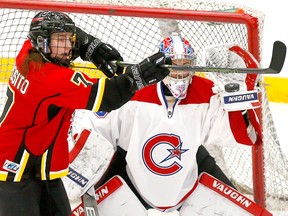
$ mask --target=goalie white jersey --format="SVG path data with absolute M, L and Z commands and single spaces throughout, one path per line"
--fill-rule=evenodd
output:
M 118 145 L 127 152 L 126 158 L 127 164 L 126 170 L 132 182 L 139 193 L 148 204 L 155 208 L 165 211 L 173 210 L 179 207 L 182 203 L 193 191 L 197 185 L 198 173 L 198 169 L 196 161 L 196 153 L 200 144 L 207 145 L 211 144 L 232 146 L 238 144 L 253 145 L 256 138 L 256 134 L 254 129 L 251 125 L 247 126 L 242 115 L 241 111 L 230 112 L 224 111 L 220 98 L 212 92 L 213 82 L 200 77 L 194 76 L 185 99 L 176 101 L 173 107 L 169 107 L 162 88 L 162 83 L 158 83 L 152 86 L 147 87 L 136 93 L 132 100 L 120 108 L 109 113 L 100 112 L 94 113 L 88 111 L 80 110 L 75 113 L 73 125 L 81 125 L 86 128 L 99 133 L 115 146 Z M 254 114 L 253 110 L 249 114 Z

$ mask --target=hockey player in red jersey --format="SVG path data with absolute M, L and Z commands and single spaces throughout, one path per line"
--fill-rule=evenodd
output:
M 109 64 L 113 60 L 124 60 L 116 49 L 93 36 L 86 33 L 76 26 L 68 15 L 58 12 L 44 11 L 36 14 L 31 23 L 28 38 L 16 58 L 16 63 L 9 80 L 7 91 L 7 99 L 0 120 L 0 216 L 53 215 L 66 216 L 71 214 L 71 209 L 62 183 L 60 178 L 67 175 L 69 162 L 67 136 L 71 115 L 75 109 L 85 109 L 95 111 L 110 111 L 118 108 L 128 101 L 138 89 L 161 80 L 169 73 L 168 69 L 157 67 L 164 63 L 165 57 L 162 53 L 157 53 L 143 61 L 138 65 L 128 67 L 125 74 L 122 74 L 122 69 L 112 70 Z M 70 62 L 79 56 L 84 60 L 92 62 L 111 79 L 102 78 L 98 79 L 89 77 L 83 73 L 69 68 Z M 117 77 L 113 77 L 116 72 Z
M 88 177 L 92 180 L 98 179 L 96 193 L 100 215 L 111 216 L 115 214 L 123 216 L 132 215 L 145 216 L 149 208 L 165 212 L 169 212 L 178 209 L 181 216 L 202 215 L 213 215 L 217 213 L 225 215 L 249 215 L 250 209 L 230 202 L 226 203 L 222 193 L 219 197 L 202 187 L 202 179 L 208 178 L 214 185 L 236 194 L 239 200 L 247 200 L 236 191 L 227 178 L 215 163 L 213 159 L 202 145 L 218 145 L 231 147 L 242 144 L 250 146 L 255 143 L 257 134 L 246 113 L 242 114 L 241 110 L 231 111 L 226 111 L 219 95 L 214 92 L 214 83 L 210 80 L 198 76 L 191 72 L 173 70 L 164 80 L 137 92 L 130 101 L 120 108 L 109 113 L 98 112 L 76 111 L 71 129 L 72 133 L 71 139 L 76 143 L 70 152 L 75 152 L 79 145 L 83 145 L 83 135 L 85 135 L 87 150 L 83 156 L 80 151 L 77 162 L 70 165 L 81 174 L 76 177 Z M 176 65 L 195 65 L 196 56 L 189 42 L 184 38 L 175 33 L 160 42 L 160 51 L 166 54 L 166 63 Z M 92 148 L 93 140 L 101 144 L 110 143 L 114 146 L 116 153 L 113 157 L 107 171 L 99 171 L 104 166 L 100 162 L 96 163 L 99 168 L 93 177 L 89 174 L 93 173 L 93 163 L 87 164 L 86 160 Z M 68 193 L 72 197 L 77 189 L 77 182 L 67 183 Z M 217 180 L 207 174 L 199 178 L 200 172 L 207 172 L 223 182 L 219 185 Z M 108 142 L 99 142 L 97 138 L 102 136 Z M 81 203 L 73 212 L 79 212 L 82 208 Z M 97 161 L 96 156 L 88 161 Z M 104 155 L 107 149 L 101 153 L 97 155 Z M 100 173 L 104 173 L 104 177 L 99 177 Z M 243 61 L 239 55 L 238 58 Z

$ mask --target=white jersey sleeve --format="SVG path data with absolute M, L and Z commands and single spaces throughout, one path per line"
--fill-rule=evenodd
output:
M 239 124 L 239 119 L 243 118 L 241 112 L 229 112 L 225 111 L 218 95 L 211 96 L 210 106 L 208 110 L 207 114 L 205 118 L 202 132 L 203 136 L 203 144 L 210 145 L 210 144 L 214 145 L 229 146 L 240 144 L 248 144 L 252 145 L 256 140 L 256 135 L 255 131 L 250 124 L 247 128 L 245 124 Z

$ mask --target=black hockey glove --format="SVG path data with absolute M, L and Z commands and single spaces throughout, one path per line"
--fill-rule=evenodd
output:
M 159 66 L 164 64 L 165 60 L 165 56 L 163 53 L 159 52 L 147 58 L 140 63 L 136 65 L 130 66 L 127 67 L 125 74 L 129 80 L 131 84 L 131 91 L 134 92 L 148 85 L 156 83 L 160 81 L 166 77 L 169 73 L 169 69 L 159 67 Z
M 123 61 L 123 59 L 119 52 L 113 47 L 110 45 L 102 42 L 100 39 L 96 38 L 77 27 L 76 33 L 77 35 L 77 45 L 78 51 L 82 60 L 89 61 L 91 62 L 109 78 L 113 77 L 115 73 L 118 75 L 123 73 L 123 69 L 124 68 L 120 67 L 115 68 L 112 64 L 110 64 L 111 61 L 116 60 Z

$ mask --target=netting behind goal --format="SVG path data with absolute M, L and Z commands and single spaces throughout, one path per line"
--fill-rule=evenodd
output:
M 40 9 L 56 10 L 68 13 L 75 23 L 86 31 L 113 45 L 122 54 L 125 61 L 138 62 L 157 51 L 159 42 L 164 34 L 175 29 L 175 21 L 179 31 L 190 41 L 198 56 L 197 65 L 205 65 L 205 49 L 210 46 L 220 44 L 238 44 L 251 52 L 261 64 L 262 41 L 262 33 L 264 18 L 264 14 L 259 11 L 240 5 L 231 4 L 212 1 L 163 0 L 69 0 L 23 1 L 12 0 L 8 1 L 0 0 L 0 59 L 0 110 L 2 111 L 6 96 L 6 82 L 9 78 L 16 56 L 27 36 L 31 19 Z M 264 85 L 260 82 L 263 106 L 258 111 L 262 121 L 264 141 L 252 148 L 245 146 L 240 146 L 236 148 L 219 148 L 211 149 L 221 167 L 241 192 L 252 195 L 255 201 L 263 205 L 267 205 L 268 209 L 283 210 L 288 207 L 288 162 L 281 150 L 269 108 Z M 99 71 L 92 69 L 85 69 L 87 73 L 99 76 Z M 77 59 L 79 67 L 91 67 L 91 65 Z M 165 22 L 170 24 L 163 26 L 160 19 L 170 19 Z M 266 66 L 269 62 L 262 62 Z M 215 75 L 214 79 L 218 79 Z

